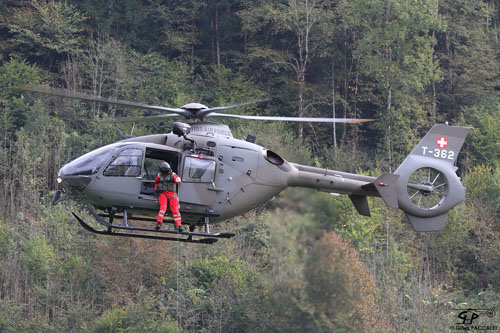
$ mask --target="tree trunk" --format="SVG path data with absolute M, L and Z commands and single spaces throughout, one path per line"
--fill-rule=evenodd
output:
M 248 56 L 248 32 L 245 28 L 244 35 L 244 52 L 245 56 Z M 248 10 L 248 0 L 245 0 L 245 10 Z M 247 61 L 247 58 L 245 57 L 246 60 L 244 61 Z
M 191 46 L 190 63 L 190 67 L 191 81 L 194 82 L 194 42 L 192 42 Z
M 210 23 L 210 26 L 212 31 L 211 38 L 211 52 L 212 64 L 215 64 L 215 43 L 214 32 L 215 30 L 214 25 L 214 20 L 212 16 Z
M 344 41 L 344 68 L 346 73 L 346 77 L 343 85 L 344 93 L 343 116 L 342 117 L 347 118 L 347 105 L 348 98 L 349 84 L 352 66 L 352 60 L 351 61 L 351 66 L 348 66 L 348 56 L 347 37 Z M 346 123 L 343 123 L 342 130 L 341 141 L 341 145 L 344 146 L 345 144 L 346 137 L 347 127 Z M 347 28 L 344 28 L 344 32 L 347 33 Z M 352 55 L 351 54 L 351 59 L 352 59 Z
M 387 149 L 389 168 L 389 173 L 392 173 L 392 165 L 393 163 L 392 158 L 393 154 L 392 150 L 391 131 L 391 125 L 392 115 L 390 114 L 391 110 L 392 91 L 390 87 L 388 91 L 387 104 L 387 112 L 389 119 L 389 124 L 386 135 L 387 145 Z
M 335 80 L 334 65 L 334 61 L 332 58 L 332 72 L 331 76 L 332 86 L 332 118 L 336 120 L 336 113 L 335 86 Z M 336 129 L 336 124 L 337 123 L 333 122 L 333 141 L 334 153 L 335 159 L 337 156 L 337 150 Z
M 436 123 L 437 99 L 436 88 L 436 86 L 434 76 L 434 75 L 431 82 L 432 92 L 432 120 L 431 118 L 432 123 Z M 434 74 L 434 54 L 435 52 L 434 48 L 433 47 L 433 51 L 432 62 L 433 62 L 432 66 L 433 70 L 433 74 Z M 433 38 L 434 40 L 435 38 L 435 32 L 434 30 L 432 34 Z
M 109 0 L 108 3 L 108 16 L 111 17 L 113 13 L 113 0 Z
M 309 48 L 309 32 L 314 23 L 314 19 L 311 14 L 308 0 L 305 0 L 305 23 L 301 23 L 301 18 L 299 12 L 298 3 L 295 2 L 295 6 L 294 10 L 296 23 L 298 28 L 297 35 L 298 59 L 294 59 L 295 63 L 294 67 L 296 71 L 299 88 L 298 96 L 299 98 L 299 104 L 298 109 L 299 117 L 303 117 L 305 111 L 304 102 L 305 78 L 308 64 Z M 302 142 L 304 126 L 301 121 L 299 124 L 299 140 Z
M 304 81 L 305 76 L 304 73 L 299 73 L 298 75 L 299 91 L 298 95 L 299 99 L 299 105 L 298 109 L 299 113 L 299 117 L 303 117 L 304 115 L 304 102 L 303 97 L 304 93 L 305 79 Z M 299 138 L 302 143 L 303 136 L 303 132 L 304 126 L 303 122 L 299 122 Z
M 217 65 L 219 65 L 221 64 L 220 55 L 220 39 L 219 35 L 218 18 L 218 9 L 219 8 L 215 7 L 215 22 L 216 40 L 216 51 L 217 61 Z
M 357 118 L 357 104 L 358 88 L 359 76 L 359 72 L 357 71 L 356 73 L 354 89 L 353 108 L 353 118 Z M 358 126 L 354 126 L 353 129 L 353 141 L 352 148 L 353 156 L 356 156 L 357 150 L 357 138 Z

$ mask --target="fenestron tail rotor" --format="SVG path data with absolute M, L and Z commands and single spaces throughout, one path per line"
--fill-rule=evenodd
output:
M 197 103 L 190 103 L 185 105 L 180 108 L 172 108 L 132 102 L 72 91 L 72 90 L 39 86 L 21 86 L 14 88 L 17 90 L 26 91 L 56 96 L 108 104 L 127 108 L 166 112 L 161 114 L 155 115 L 136 117 L 126 117 L 103 119 L 98 121 L 110 123 L 123 122 L 152 122 L 178 116 L 182 116 L 190 120 L 203 120 L 206 118 L 232 118 L 252 120 L 282 121 L 303 122 L 340 123 L 359 123 L 373 121 L 373 119 L 335 118 L 295 117 L 267 116 L 262 116 L 242 115 L 227 113 L 218 113 L 213 111 L 225 110 L 266 101 L 269 99 L 261 99 L 244 102 L 223 106 L 212 107 L 210 108 L 205 105 Z
M 426 210 L 438 208 L 441 203 L 445 200 L 448 190 L 447 180 L 442 172 L 432 167 L 423 167 L 416 170 L 410 176 L 407 186 L 408 195 L 411 202 L 419 208 Z

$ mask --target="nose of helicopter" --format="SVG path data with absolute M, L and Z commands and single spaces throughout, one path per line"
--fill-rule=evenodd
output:
M 68 196 L 77 196 L 82 195 L 85 190 L 92 180 L 92 176 L 97 174 L 102 166 L 110 156 L 111 147 L 106 146 L 90 152 L 64 165 L 59 171 L 57 180 L 59 184 L 58 188 L 52 199 L 53 204 L 64 200 L 60 198 L 62 191 Z
M 69 193 L 77 195 L 81 194 L 85 189 L 92 179 L 89 175 L 83 174 L 76 174 L 66 175 L 63 167 L 59 172 L 58 178 L 57 180 L 61 188 L 64 188 L 65 192 L 69 192 Z
M 87 175 L 77 175 L 79 174 L 66 175 L 64 172 L 64 167 L 59 170 L 57 181 L 58 183 L 58 187 L 52 199 L 52 205 L 69 198 L 82 195 L 84 191 L 93 178 Z M 61 195 L 64 192 L 66 196 L 61 199 Z

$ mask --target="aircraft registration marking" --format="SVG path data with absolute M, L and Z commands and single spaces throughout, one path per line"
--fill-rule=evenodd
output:
M 429 149 L 429 147 L 424 146 L 420 147 L 423 149 L 422 154 L 428 156 L 428 155 L 439 158 L 451 160 L 454 160 L 455 156 L 455 152 L 450 150 L 435 148 L 437 149 Z

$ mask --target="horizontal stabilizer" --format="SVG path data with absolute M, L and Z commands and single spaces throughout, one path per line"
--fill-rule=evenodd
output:
M 373 182 L 362 186 L 362 188 L 367 189 L 376 189 L 379 194 L 388 207 L 394 208 L 398 208 L 398 201 L 396 189 L 396 185 L 399 178 L 399 175 L 389 173 L 385 173 L 380 176 Z
M 367 216 L 371 216 L 370 213 L 367 197 L 363 195 L 349 195 L 349 197 L 352 202 L 360 215 Z
M 416 232 L 435 231 L 441 230 L 444 226 L 448 213 L 444 213 L 444 214 L 432 217 L 418 217 L 407 214 L 406 215 L 413 227 Z

